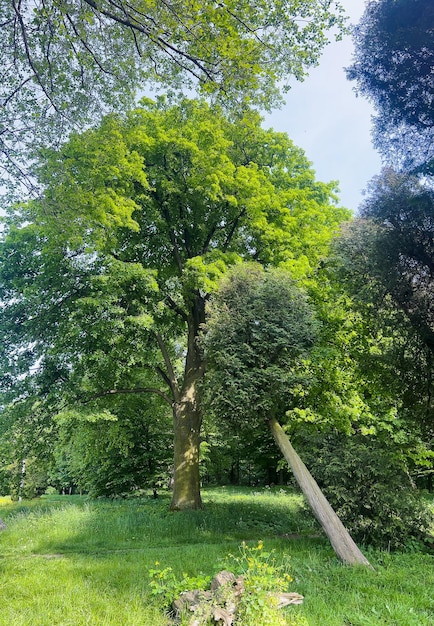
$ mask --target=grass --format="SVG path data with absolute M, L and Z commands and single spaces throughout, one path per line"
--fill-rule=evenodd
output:
M 375 569 L 345 567 L 340 564 L 310 514 L 304 509 L 301 498 L 287 490 L 259 490 L 217 488 L 203 491 L 205 510 L 179 513 L 168 513 L 169 496 L 124 501 L 90 500 L 76 496 L 47 496 L 31 502 L 15 503 L 0 498 L 0 517 L 8 526 L 0 535 L 0 626 L 148 626 L 166 626 L 168 621 L 150 594 L 148 572 L 158 560 L 163 567 L 170 566 L 179 575 L 214 574 L 219 568 L 219 560 L 235 550 L 242 540 L 255 543 L 262 538 L 266 549 L 290 556 L 294 581 L 289 589 L 305 595 L 304 604 L 287 610 L 304 616 L 310 626 L 434 626 L 434 555 L 418 553 L 392 554 L 371 550 L 368 556 Z

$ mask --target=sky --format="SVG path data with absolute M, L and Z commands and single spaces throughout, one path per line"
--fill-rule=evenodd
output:
M 325 182 L 336 179 L 339 183 L 341 204 L 355 212 L 363 199 L 363 191 L 371 178 L 380 172 L 381 164 L 380 157 L 371 144 L 371 117 L 374 111 L 365 98 L 355 96 L 354 84 L 346 79 L 344 67 L 350 65 L 353 51 L 351 37 L 347 36 L 340 42 L 331 42 L 324 51 L 318 66 L 310 71 L 309 76 L 302 82 L 295 82 L 286 96 L 286 105 L 269 115 L 265 116 L 265 125 L 287 133 L 297 146 L 302 148 L 313 165 L 318 180 Z M 351 23 L 356 25 L 364 10 L 365 0 L 341 0 Z

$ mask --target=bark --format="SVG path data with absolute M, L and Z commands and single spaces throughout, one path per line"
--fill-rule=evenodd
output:
M 26 473 L 26 458 L 22 459 L 21 473 L 19 486 L 18 495 L 18 501 L 21 502 L 23 498 L 22 495 L 24 490 Z
M 203 376 L 205 369 L 204 359 L 197 341 L 200 327 L 205 318 L 205 302 L 198 294 L 192 304 L 191 311 L 187 318 L 188 326 L 188 333 L 187 350 L 183 383 L 182 388 L 178 391 L 176 383 L 173 387 L 175 401 L 173 405 L 174 429 L 174 488 L 171 505 L 171 510 L 194 509 L 203 508 L 200 492 L 199 454 L 200 450 L 200 433 L 202 418 L 199 383 Z
M 174 414 L 174 486 L 172 500 L 170 508 L 173 510 L 192 509 L 202 508 L 202 502 L 200 492 L 199 456 L 200 440 L 201 414 L 198 398 L 198 391 L 195 381 L 187 389 L 178 402 L 174 404 L 173 410 Z
M 360 564 L 370 566 L 369 562 L 359 549 L 325 497 L 315 480 L 292 446 L 287 436 L 276 419 L 272 418 L 268 423 L 272 434 L 278 446 L 291 468 L 295 478 L 310 506 L 315 516 L 329 539 L 336 554 L 343 562 L 351 565 Z

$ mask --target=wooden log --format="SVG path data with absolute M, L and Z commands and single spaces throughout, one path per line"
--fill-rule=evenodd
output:
M 353 565 L 359 564 L 371 567 L 369 562 L 359 549 L 324 495 L 313 477 L 291 444 L 288 437 L 276 419 L 272 418 L 267 422 L 271 432 L 278 446 L 289 465 L 299 486 L 307 500 L 316 518 L 322 527 L 338 557 L 345 563 Z

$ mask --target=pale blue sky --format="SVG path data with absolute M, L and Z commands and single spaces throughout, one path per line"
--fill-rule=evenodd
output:
M 355 211 L 363 198 L 362 192 L 369 180 L 380 171 L 381 165 L 379 156 L 371 145 L 371 116 L 374 110 L 364 98 L 356 96 L 353 90 L 354 84 L 347 81 L 343 67 L 350 65 L 353 49 L 350 37 L 345 37 L 343 41 L 330 43 L 321 58 L 319 66 L 311 70 L 309 77 L 303 83 L 295 82 L 286 99 L 286 106 L 265 117 L 265 124 L 277 130 L 286 132 L 296 145 L 304 149 L 308 158 L 313 164 L 318 179 L 325 182 L 332 180 L 339 180 L 341 204 Z M 352 23 L 357 23 L 364 10 L 365 0 L 341 0 Z

